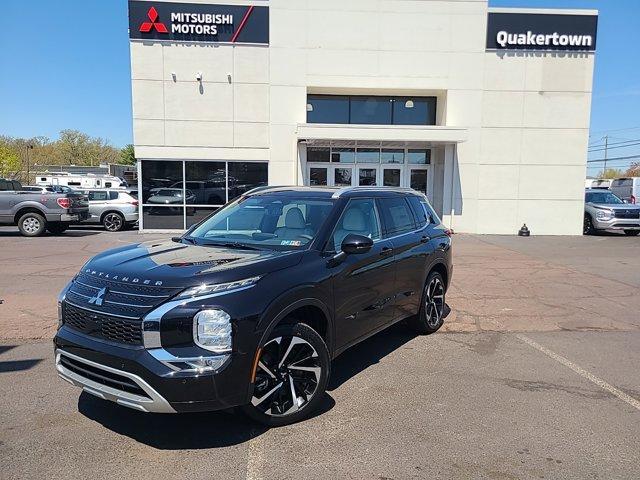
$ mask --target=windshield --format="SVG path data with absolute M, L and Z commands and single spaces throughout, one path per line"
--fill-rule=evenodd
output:
M 623 204 L 624 202 L 618 197 L 614 194 L 610 192 L 606 191 L 600 192 L 590 192 L 586 193 L 586 202 L 590 203 L 607 204 Z
M 305 248 L 315 237 L 334 206 L 333 200 L 314 197 L 273 194 L 275 195 L 263 195 L 241 198 L 219 211 L 188 235 L 199 244 L 232 245 L 244 245 L 250 247 L 263 247 L 280 250 L 292 250 Z

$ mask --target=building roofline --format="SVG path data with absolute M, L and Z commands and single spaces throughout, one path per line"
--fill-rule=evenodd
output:
M 536 14 L 546 14 L 569 15 L 584 15 L 597 16 L 599 15 L 599 11 L 595 9 L 564 9 L 542 8 L 519 8 L 497 7 L 489 7 L 489 13 L 513 13 Z

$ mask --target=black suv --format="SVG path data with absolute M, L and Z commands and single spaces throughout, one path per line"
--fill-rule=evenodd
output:
M 54 340 L 57 370 L 62 378 L 92 394 L 144 412 L 181 412 L 214 410 L 240 406 L 253 419 L 272 426 L 293 423 L 309 415 L 320 403 L 328 381 L 332 359 L 351 346 L 404 318 L 419 334 L 433 333 L 442 325 L 446 291 L 452 275 L 450 231 L 443 226 L 423 194 L 407 189 L 364 187 L 338 189 L 306 187 L 263 187 L 250 191 L 171 241 L 153 241 L 109 250 L 91 259 L 59 295 L 59 328 Z

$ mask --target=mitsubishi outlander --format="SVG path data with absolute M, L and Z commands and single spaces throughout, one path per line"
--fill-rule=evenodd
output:
M 61 377 L 89 393 L 139 411 L 168 413 L 215 410 L 238 407 L 255 420 L 270 426 L 290 424 L 309 416 L 321 403 L 330 374 L 331 360 L 350 347 L 402 319 L 419 334 L 430 334 L 442 327 L 445 311 L 445 295 L 452 278 L 451 232 L 443 226 L 424 195 L 409 189 L 374 187 L 325 188 L 321 187 L 259 187 L 239 197 L 180 236 L 166 241 L 153 241 L 112 249 L 93 257 L 61 292 L 58 300 L 59 328 L 54 340 L 56 369 Z

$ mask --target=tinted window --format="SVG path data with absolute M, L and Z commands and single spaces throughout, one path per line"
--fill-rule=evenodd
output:
M 321 96 L 309 95 L 307 101 L 307 123 L 322 123 L 345 124 L 349 123 L 349 98 L 345 96 Z
M 307 162 L 330 162 L 330 147 L 307 147 Z
M 381 159 L 382 163 L 404 163 L 404 149 L 381 149 Z
M 380 149 L 372 148 L 358 148 L 356 151 L 356 161 L 359 163 L 380 163 Z
M 138 198 L 138 191 L 130 191 L 128 192 L 130 196 L 136 199 Z
M 224 162 L 197 162 L 189 161 L 185 163 L 186 188 L 191 190 L 195 196 L 192 203 L 204 205 L 223 205 L 227 202 L 226 191 L 226 167 Z
M 327 185 L 327 168 L 310 168 L 310 175 L 309 184 L 312 186 L 322 186 Z
M 410 149 L 407 153 L 407 159 L 409 164 L 430 164 L 430 157 L 431 151 L 424 149 Z
M 268 177 L 268 168 L 267 163 L 249 162 L 228 162 L 228 173 L 229 177 L 228 182 L 229 186 L 228 199 L 229 201 L 254 188 L 267 185 Z
M 9 190 L 9 182 L 3 179 L 0 179 L 0 190 L 4 191 Z
M 348 203 L 336 225 L 330 246 L 336 251 L 340 251 L 342 242 L 347 235 L 352 234 L 356 234 L 365 236 L 375 240 L 380 238 L 380 223 L 374 199 L 354 199 Z
M 355 163 L 355 148 L 333 148 L 331 152 L 331 161 L 341 163 Z
M 350 124 L 391 124 L 392 103 L 390 98 L 386 97 L 351 97 L 351 103 Z
M 119 193 L 115 191 L 111 191 L 110 190 L 109 195 L 110 200 L 115 200 L 119 198 Z
M 600 192 L 590 192 L 586 193 L 585 197 L 585 201 L 588 203 L 613 204 L 622 204 L 624 203 L 619 197 L 608 191 L 604 190 Z
M 20 182 L 14 180 L 13 182 L 12 180 L 13 190 L 20 191 L 22 187 L 20 183 Z
M 151 189 L 166 188 L 178 182 L 182 185 L 183 179 L 183 163 L 178 161 L 142 161 L 142 198 L 145 203 L 152 194 Z
M 90 191 L 88 196 L 90 201 L 103 201 L 107 200 L 108 196 L 107 192 L 103 191 Z
M 379 200 L 381 215 L 383 219 L 387 236 L 393 236 L 413 230 L 415 227 L 413 215 L 407 202 L 404 197 L 398 197 L 394 198 L 383 198 Z
M 395 97 L 393 104 L 393 123 L 397 125 L 435 125 L 435 97 L 426 98 L 422 97 L 408 97 L 404 98 L 400 97 Z
M 420 200 L 417 196 L 409 196 L 408 199 L 409 203 L 414 215 L 416 222 L 417 227 L 421 228 L 425 226 L 429 223 L 428 215 L 422 204 Z

